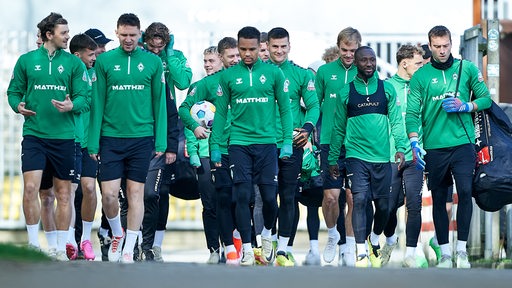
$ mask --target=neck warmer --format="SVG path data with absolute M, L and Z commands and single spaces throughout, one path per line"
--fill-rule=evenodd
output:
M 434 68 L 441 70 L 445 70 L 449 68 L 453 65 L 454 59 L 452 55 L 451 53 L 447 61 L 443 63 L 438 62 L 433 59 L 435 58 L 431 58 L 431 63 Z

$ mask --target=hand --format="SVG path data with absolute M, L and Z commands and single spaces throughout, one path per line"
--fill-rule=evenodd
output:
M 197 168 L 201 166 L 201 164 L 200 157 L 197 155 L 191 155 L 189 161 L 192 166 Z
M 395 163 L 398 162 L 398 170 L 400 170 L 403 166 L 405 162 L 405 158 L 404 153 L 400 152 L 396 152 L 395 157 Z
M 329 172 L 331 177 L 336 180 L 340 175 L 339 168 L 337 164 L 335 165 L 329 165 Z
M 309 133 L 306 129 L 302 128 L 295 128 L 294 131 L 296 135 L 293 138 L 293 146 L 297 148 L 302 148 L 308 143 Z
M 170 41 L 166 46 L 166 53 L 167 57 L 174 55 L 174 51 L 173 47 L 174 43 L 174 35 L 172 33 L 168 36 L 170 36 Z
M 418 142 L 418 137 L 411 137 L 410 139 L 411 149 L 412 147 L 413 160 L 418 170 L 424 170 L 425 168 L 425 162 L 422 158 L 426 153 L 426 151 L 421 147 L 420 146 Z
M 166 152 L 165 155 L 166 158 L 165 161 L 166 164 L 171 164 L 175 162 L 176 160 L 176 153 L 172 152 Z
M 100 158 L 99 154 L 90 154 L 90 157 L 95 161 L 99 161 L 100 159 Z
M 213 150 L 211 151 L 210 152 L 210 158 L 211 162 L 215 163 L 216 165 L 216 167 L 220 167 L 221 161 L 221 154 L 220 150 Z M 218 164 L 220 165 L 217 165 Z
M 199 126 L 195 128 L 193 132 L 196 138 L 199 139 L 207 139 L 210 132 L 211 131 L 201 126 Z
M 283 145 L 280 150 L 280 153 L 279 158 L 284 160 L 288 159 L 292 155 L 293 151 L 292 145 L 290 144 L 283 144 Z
M 36 115 L 36 112 L 33 111 L 28 109 L 25 109 L 26 103 L 24 102 L 20 102 L 17 108 L 19 113 L 24 116 L 32 116 Z
M 71 111 L 73 107 L 73 103 L 70 98 L 68 93 L 66 96 L 64 101 L 60 101 L 53 99 L 51 101 L 52 104 L 56 107 L 59 112 L 66 112 Z
M 464 102 L 463 102 L 458 98 L 452 97 L 447 98 L 443 99 L 442 104 L 443 109 L 447 112 L 451 113 L 452 112 L 472 112 L 474 107 L 473 103 L 469 102 L 468 103 Z
M 162 152 L 156 152 L 155 154 L 155 158 L 157 158 L 161 157 L 164 153 Z

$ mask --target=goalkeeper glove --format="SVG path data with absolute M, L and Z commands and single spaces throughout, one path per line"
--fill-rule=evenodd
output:
M 451 113 L 452 112 L 472 112 L 472 111 L 474 107 L 473 103 L 469 102 L 463 102 L 458 98 L 452 97 L 447 98 L 443 99 L 442 104 L 443 109 L 447 112 Z
M 410 139 L 411 149 L 412 147 L 413 160 L 418 170 L 424 170 L 425 168 L 425 162 L 422 158 L 426 153 L 426 151 L 419 145 L 418 141 L 418 137 L 411 137 Z

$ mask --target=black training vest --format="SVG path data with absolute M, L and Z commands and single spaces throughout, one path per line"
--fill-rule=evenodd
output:
M 348 83 L 350 88 L 347 108 L 348 118 L 361 115 L 368 114 L 377 114 L 388 115 L 387 102 L 386 95 L 384 89 L 384 82 L 378 78 L 378 87 L 375 93 L 370 95 L 363 95 L 359 94 L 356 90 L 353 82 Z

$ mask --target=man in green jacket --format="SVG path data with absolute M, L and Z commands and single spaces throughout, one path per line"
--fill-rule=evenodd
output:
M 236 196 L 236 215 L 237 227 L 242 237 L 243 255 L 240 265 L 253 265 L 255 261 L 251 243 L 251 215 L 249 204 L 254 184 L 258 183 L 263 201 L 264 227 L 262 233 L 262 252 L 268 263 L 272 263 L 275 255 L 272 247 L 271 232 L 277 213 L 277 148 L 276 109 L 279 109 L 282 124 L 283 142 L 279 158 L 289 158 L 292 153 L 292 118 L 290 108 L 288 92 L 288 84 L 281 70 L 271 63 L 262 62 L 258 57 L 260 33 L 256 28 L 248 26 L 241 29 L 238 33 L 238 47 L 242 59 L 240 63 L 221 73 L 218 92 L 217 109 L 211 135 L 210 144 L 211 161 L 217 166 L 221 166 L 221 152 L 219 146 L 223 137 L 229 106 L 231 113 L 231 126 L 228 151 L 234 186 L 233 191 Z
M 454 177 L 458 195 L 456 261 L 457 268 L 470 268 L 466 248 L 472 214 L 472 181 L 476 158 L 474 146 L 475 139 L 472 112 L 490 108 L 492 101 L 480 71 L 475 65 L 468 61 L 454 59 L 451 53 L 452 43 L 450 30 L 443 26 L 435 26 L 428 32 L 429 44 L 432 55 L 431 62 L 425 65 L 414 74 L 410 82 L 411 92 L 408 102 L 406 116 L 406 127 L 413 153 L 414 161 L 428 172 L 427 185 L 432 194 L 433 204 L 433 217 L 437 238 L 441 248 L 441 258 L 438 264 L 439 268 L 453 268 L 452 251 L 449 241 L 449 222 L 446 209 L 447 194 Z M 423 130 L 423 148 L 419 147 L 418 134 L 420 126 Z M 421 157 L 425 156 L 425 162 Z
M 276 64 L 282 71 L 288 83 L 288 91 L 290 99 L 290 108 L 292 113 L 293 127 L 297 134 L 294 138 L 294 142 L 293 153 L 289 159 L 278 159 L 278 186 L 279 204 L 278 221 L 279 225 L 278 234 L 278 242 L 276 256 L 276 262 L 278 266 L 295 266 L 288 251 L 290 237 L 295 234 L 294 220 L 295 216 L 295 195 L 302 166 L 303 148 L 315 126 L 319 116 L 319 107 L 318 100 L 315 89 L 314 76 L 311 71 L 297 65 L 288 59 L 288 54 L 290 50 L 290 45 L 289 34 L 287 30 L 280 27 L 272 28 L 268 33 L 268 47 L 270 54 L 270 62 Z M 283 133 L 281 127 L 280 115 L 277 113 L 278 124 L 277 133 L 277 141 L 278 149 L 282 149 L 283 141 Z M 302 102 L 306 108 L 301 107 Z
M 38 195 L 44 168 L 51 167 L 53 177 L 54 191 L 57 201 L 56 213 L 57 245 L 56 259 L 60 261 L 67 261 L 66 248 L 67 238 L 71 217 L 71 182 L 74 177 L 75 140 L 75 125 L 74 114 L 90 104 L 87 101 L 87 95 L 90 84 L 85 66 L 80 59 L 65 51 L 69 38 L 68 22 L 59 13 L 52 13 L 37 24 L 44 44 L 39 48 L 21 56 L 16 63 L 7 92 L 9 105 L 15 112 L 24 116 L 22 150 L 22 168 L 24 184 L 23 197 L 23 209 L 27 228 L 29 245 L 39 248 L 38 233 L 39 228 L 40 208 Z
M 331 175 L 334 179 L 340 176 L 339 167 L 337 162 L 342 144 L 346 146 L 346 161 L 347 177 L 351 185 L 351 189 L 354 205 L 352 219 L 357 252 L 356 267 L 367 267 L 370 261 L 373 268 L 379 268 L 381 264 L 379 237 L 385 227 L 389 213 L 388 209 L 391 179 L 390 148 L 390 132 L 395 141 L 396 154 L 394 158 L 399 164 L 399 169 L 404 162 L 404 154 L 407 144 L 401 112 L 396 105 L 396 92 L 392 85 L 379 79 L 376 70 L 376 55 L 372 48 L 364 45 L 355 51 L 355 63 L 358 73 L 354 80 L 342 89 L 336 104 L 336 111 L 328 161 Z M 367 206 L 371 204 L 372 200 L 375 207 L 372 232 L 367 231 Z M 369 232 L 368 242 L 369 258 L 366 251 L 365 239 Z
M 97 80 L 93 85 L 92 104 L 88 146 L 91 157 L 99 162 L 99 174 L 102 190 L 102 204 L 113 234 L 108 257 L 111 262 L 121 261 L 128 263 L 133 262 L 133 250 L 142 222 L 144 210 L 143 205 L 144 187 L 152 151 L 155 151 L 155 158 L 165 153 L 167 145 L 167 121 L 164 72 L 161 59 L 156 55 L 142 50 L 137 44 L 141 35 L 139 18 L 135 15 L 130 13 L 121 15 L 118 20 L 116 33 L 120 43 L 119 47 L 104 53 L 98 57 L 95 65 Z M 121 226 L 118 196 L 122 177 L 126 177 L 126 194 L 129 205 L 127 219 L 126 242 L 121 255 L 125 234 Z

